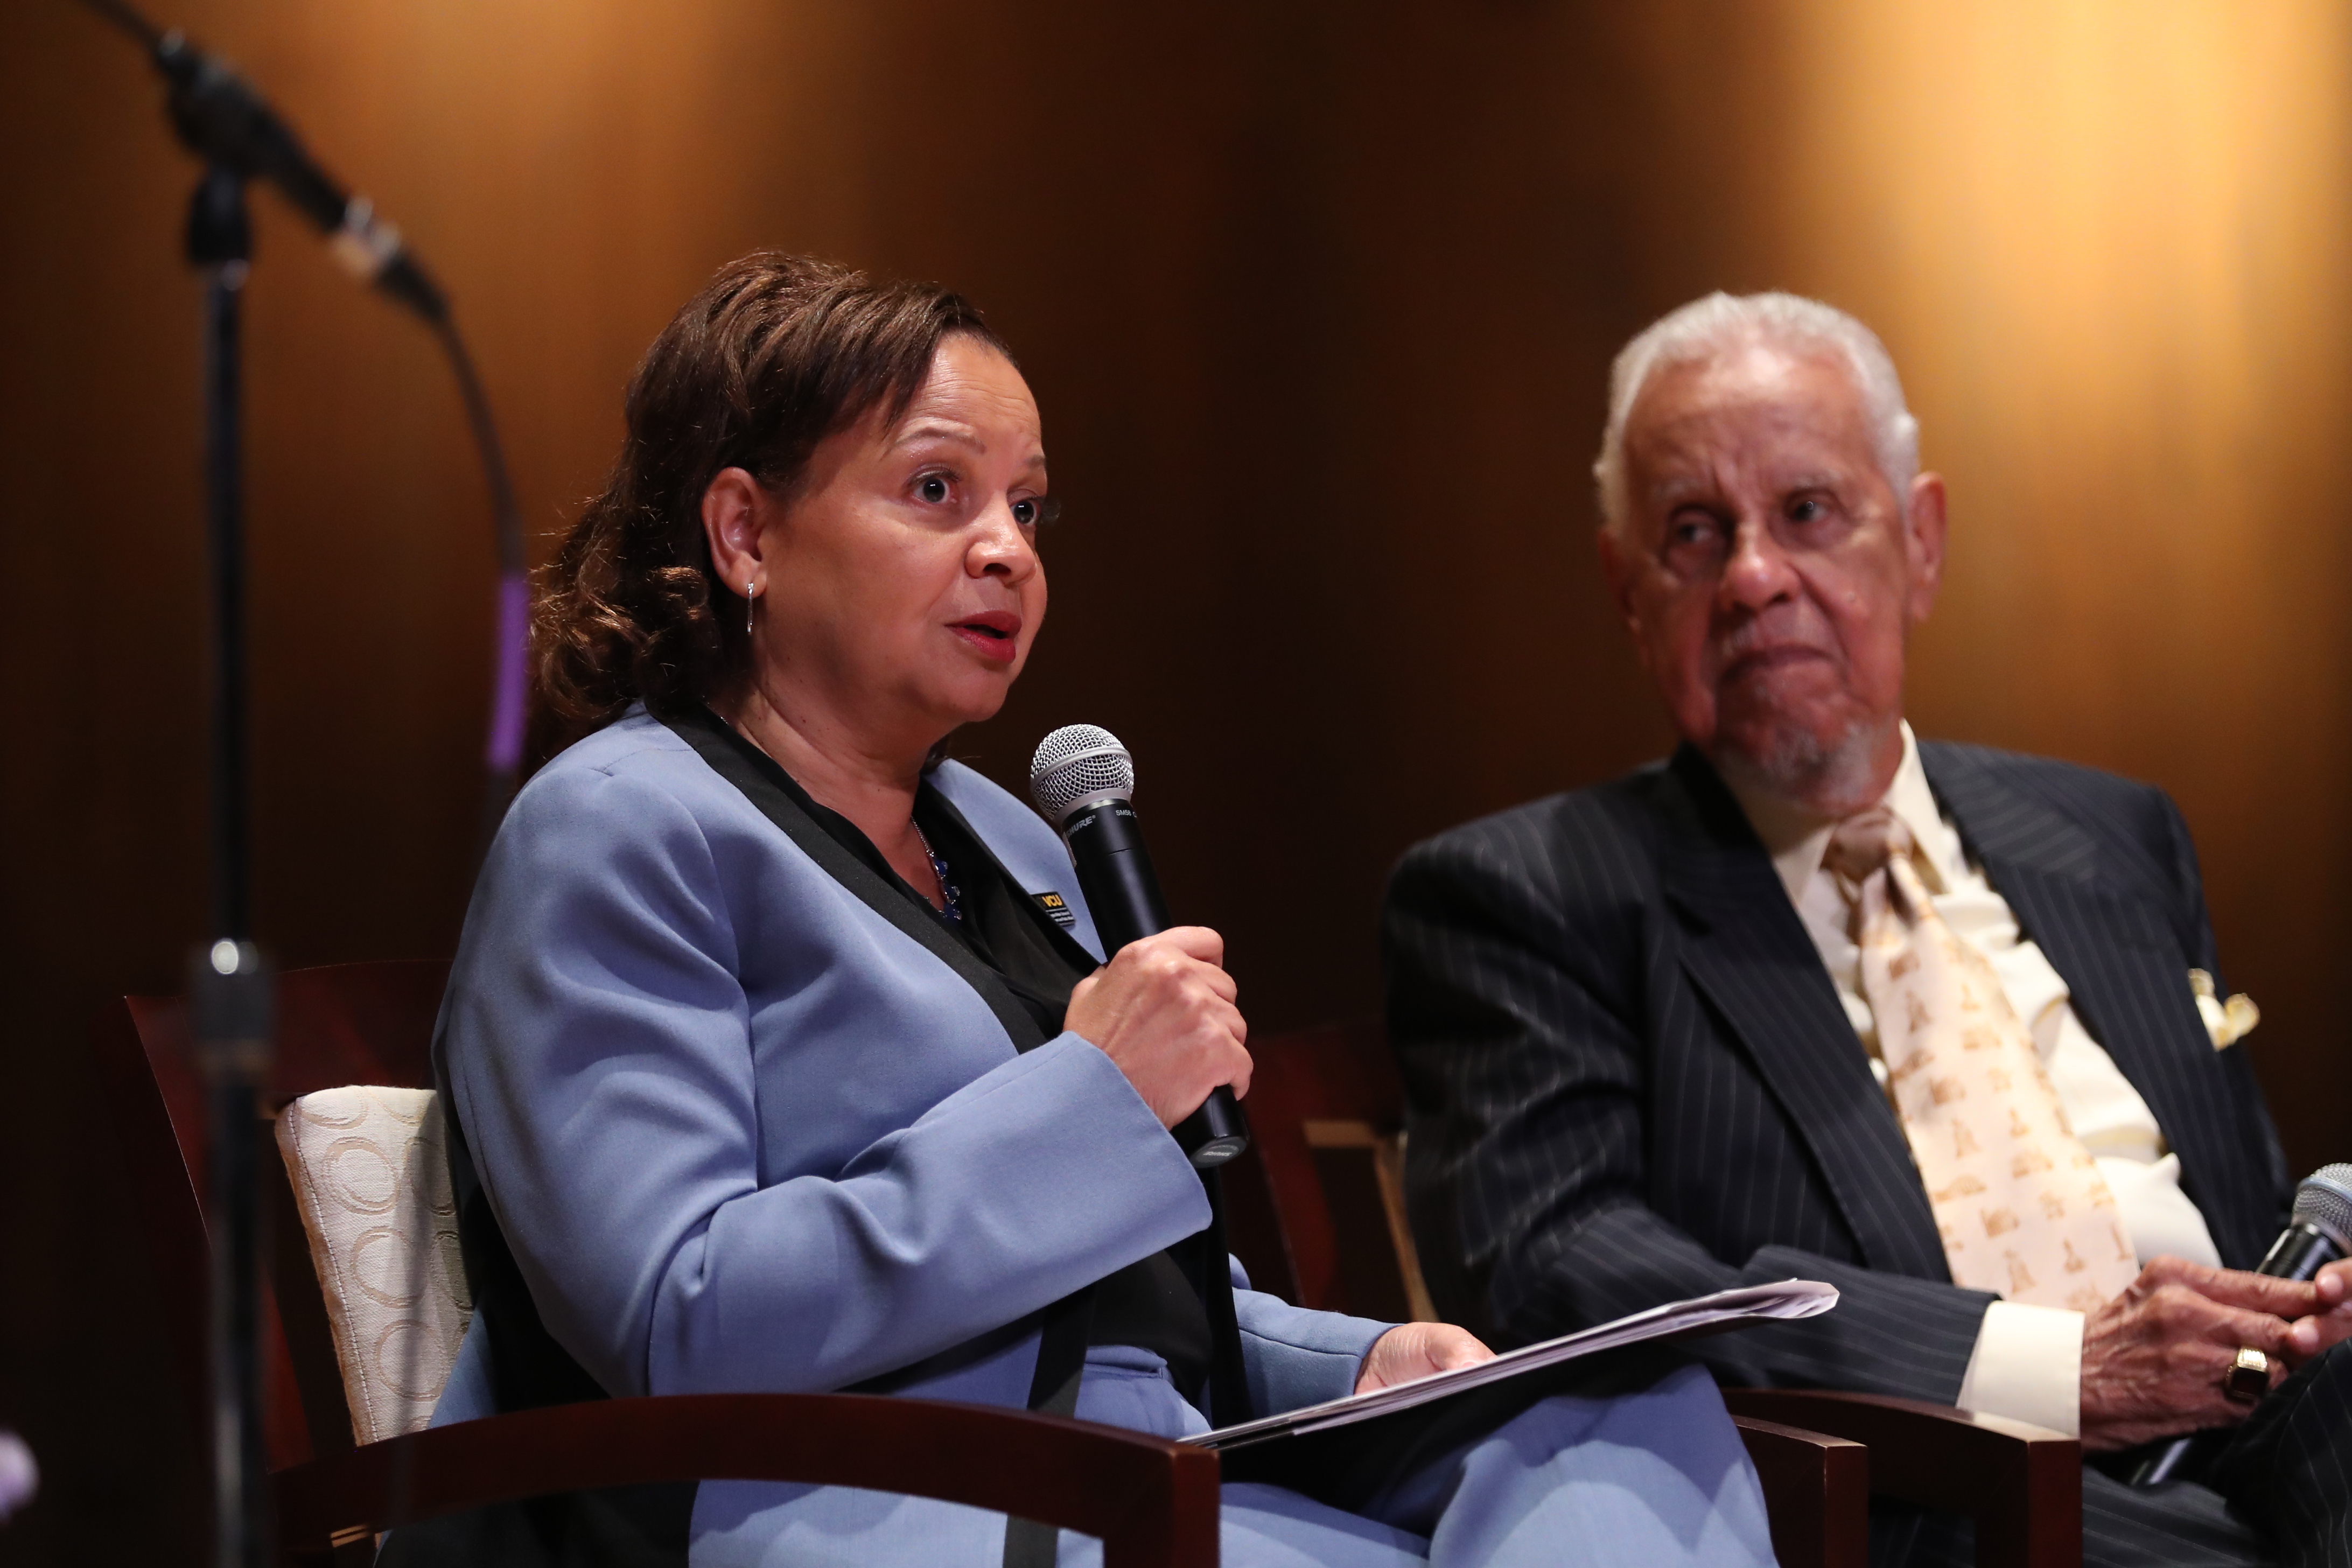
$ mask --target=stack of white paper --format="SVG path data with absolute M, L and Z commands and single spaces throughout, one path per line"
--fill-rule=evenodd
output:
M 1810 1318 L 1832 1309 L 1840 1295 L 1830 1284 L 1792 1279 L 1774 1284 L 1738 1289 L 1662 1306 L 1499 1356 L 1471 1366 L 1199 1435 L 1185 1441 L 1221 1450 L 1355 1423 L 1589 1355 L 1643 1342 L 1686 1337 L 1734 1328 L 1748 1322 Z

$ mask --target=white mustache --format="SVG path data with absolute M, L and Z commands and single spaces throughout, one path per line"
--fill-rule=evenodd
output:
M 1837 645 L 1819 616 L 1806 605 L 1788 605 L 1776 615 L 1770 613 L 1745 619 L 1717 636 L 1716 645 L 1721 665 L 1727 667 L 1752 654 L 1798 647 L 1833 653 Z

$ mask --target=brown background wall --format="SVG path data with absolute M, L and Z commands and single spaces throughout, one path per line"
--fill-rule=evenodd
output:
M 1775 0 L 1186 6 L 1160 23 L 1099 5 L 504 0 L 181 0 L 171 18 L 248 67 L 329 160 L 401 221 L 453 289 L 498 403 L 539 547 L 599 478 L 635 354 L 714 265 L 756 245 L 804 249 L 963 287 L 1018 345 L 1042 400 L 1066 522 L 1048 544 L 1056 608 L 1024 688 L 962 752 L 1009 781 L 1044 730 L 1079 718 L 1109 724 L 1139 752 L 1156 847 L 1179 911 L 1222 926 L 1260 1028 L 1371 1009 L 1377 892 L 1396 852 L 1452 821 L 1629 767 L 1667 739 L 1596 584 L 1586 477 L 1608 354 L 1649 317 L 1707 288 L 1794 287 L 1857 310 L 1889 340 L 1955 500 L 1955 564 L 1942 613 L 1918 643 L 1914 711 L 1923 731 L 2051 752 L 2158 780 L 2178 795 L 2200 838 L 2231 978 L 2265 1006 L 2255 1049 L 2297 1165 L 2352 1153 L 2336 974 L 2352 924 L 2345 899 L 2352 374 L 2352 56 L 2340 7 Z M 0 8 L 0 472 L 7 608 L 0 1062 L 0 1422 L 25 1429 L 52 1473 L 48 1499 L 0 1540 L 11 1560 L 100 1563 L 176 1548 L 194 1496 L 152 1332 L 162 1313 L 118 1216 L 79 1031 L 104 996 L 166 987 L 204 921 L 195 285 L 173 254 L 190 168 L 168 141 L 142 63 L 66 0 Z M 451 390 L 427 342 L 263 198 L 251 337 L 260 931 L 287 964 L 449 951 L 467 889 L 488 635 L 485 508 Z

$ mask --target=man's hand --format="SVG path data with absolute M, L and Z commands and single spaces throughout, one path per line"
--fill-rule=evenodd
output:
M 2313 1281 L 2322 1307 L 2313 1314 L 2297 1320 L 2290 1328 L 2290 1360 L 2298 1365 L 2352 1336 L 2352 1258 L 2324 1266 Z
M 2272 1359 L 2273 1386 L 2292 1366 L 2352 1334 L 2352 1313 L 2342 1307 L 2352 1291 L 2352 1268 L 2334 1264 L 2313 1282 L 2294 1282 L 2160 1257 L 2147 1266 L 2130 1288 L 2085 1320 L 2082 1366 L 2081 1435 L 2085 1449 L 2113 1451 L 2178 1433 L 2238 1424 L 2251 1407 L 2230 1401 L 2223 1392 L 2223 1379 L 2240 1347 L 2251 1347 Z
M 1365 1357 L 1355 1392 L 1360 1394 L 1494 1359 L 1495 1352 L 1474 1336 L 1457 1326 L 1443 1323 L 1416 1322 L 1397 1326 L 1378 1339 Z

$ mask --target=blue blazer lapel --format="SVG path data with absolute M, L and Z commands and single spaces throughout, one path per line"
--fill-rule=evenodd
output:
M 1871 1268 L 1934 1280 L 1950 1278 L 1938 1232 L 1902 1130 L 1873 1075 L 1819 954 L 1744 815 L 1705 759 L 1685 745 L 1671 763 L 1676 789 L 1663 792 L 1670 816 L 1663 868 L 1664 889 L 1683 921 L 1683 966 L 1737 1039 L 1808 1147 L 1865 1261 Z
M 2168 919 L 2161 887 L 2125 858 L 2105 851 L 2088 831 L 2062 813 L 2000 778 L 1995 769 L 1967 752 L 1924 743 L 1920 752 L 1932 788 L 1990 881 L 2068 986 L 2079 1018 L 2147 1104 L 2181 1165 L 2183 1189 L 2201 1211 L 2225 1263 L 2244 1268 L 2258 1259 L 2277 1225 L 2259 1163 L 2236 1133 L 2234 1119 L 2221 1109 L 2236 1105 L 2186 980 L 2189 959 Z
M 793 798 L 797 787 L 781 767 L 707 708 L 698 703 L 657 717 L 834 879 L 904 934 L 932 953 L 982 996 L 1018 1052 L 1024 1053 L 1045 1042 L 1038 1026 L 999 975 L 959 940 L 832 837 Z

